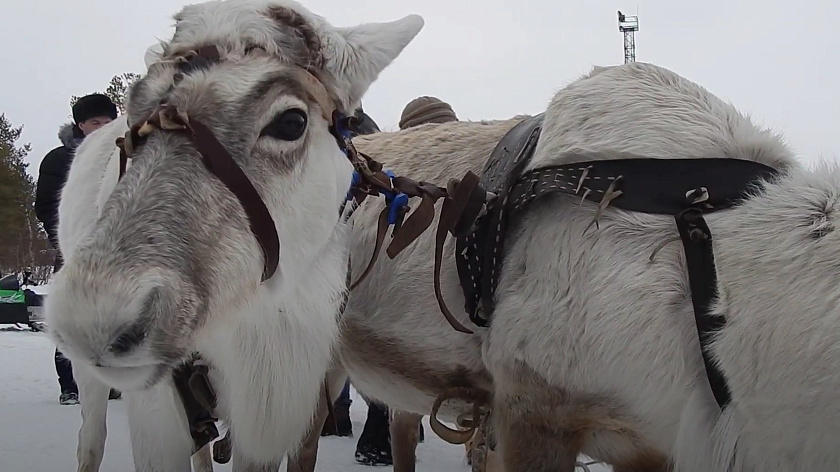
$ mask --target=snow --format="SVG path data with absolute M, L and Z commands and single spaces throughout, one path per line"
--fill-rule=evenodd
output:
M 22 284 L 21 289 L 28 289 L 39 295 L 45 295 L 47 294 L 49 289 L 47 284 L 44 285 L 23 285 Z
M 0 464 L 3 471 L 37 471 L 52 472 L 76 470 L 75 450 L 80 422 L 80 409 L 79 405 L 63 406 L 58 404 L 59 388 L 53 360 L 54 346 L 45 334 L 26 331 L 0 331 L 0 416 Z M 372 472 L 370 468 L 354 462 L 354 453 L 357 439 L 363 428 L 367 406 L 353 389 L 352 396 L 351 416 L 355 438 L 324 437 L 320 439 L 316 471 L 349 472 Z M 110 401 L 108 411 L 108 432 L 101 472 L 123 472 L 133 470 L 133 466 L 126 415 L 122 401 Z M 432 432 L 425 417 L 425 442 L 418 445 L 417 472 L 468 472 L 471 468 L 466 464 L 464 447 L 445 443 Z M 609 472 L 609 468 L 598 465 L 590 466 L 591 472 Z M 215 471 L 231 471 L 229 463 L 224 465 L 214 464 Z M 376 467 L 375 472 L 390 472 L 392 467 Z

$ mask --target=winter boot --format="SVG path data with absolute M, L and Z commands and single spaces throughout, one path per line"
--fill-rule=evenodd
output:
M 109 394 L 109 400 L 116 400 L 121 399 L 121 392 L 118 390 L 111 388 Z
M 349 380 L 347 380 L 339 397 L 335 402 L 333 406 L 333 410 L 329 412 L 327 419 L 321 433 L 321 437 L 326 436 L 353 437 L 352 426 L 349 414 L 349 409 L 352 402 L 350 395 L 350 385 Z
M 336 435 L 340 437 L 353 437 L 352 424 L 349 413 L 349 405 L 339 403 L 334 407 L 335 421 L 335 427 Z
M 336 417 L 332 414 L 334 410 L 329 412 L 322 429 L 320 436 L 322 437 L 333 436 L 337 435 L 337 428 L 335 418 Z
M 332 411 L 334 414 L 329 414 L 322 429 L 321 434 L 322 437 L 330 436 L 347 437 L 353 437 L 352 425 L 349 413 L 349 405 L 345 403 L 336 402 Z
M 61 405 L 72 405 L 79 404 L 78 394 L 74 392 L 64 392 L 66 393 L 61 393 L 59 401 Z
M 356 461 L 364 465 L 392 465 L 393 461 L 391 449 L 391 441 L 389 427 L 389 413 L 387 408 L 372 402 L 369 403 L 367 419 L 363 431 L 357 444 L 355 455 Z

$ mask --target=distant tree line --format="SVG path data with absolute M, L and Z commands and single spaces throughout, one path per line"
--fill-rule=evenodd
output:
M 30 144 L 17 144 L 24 126 L 15 127 L 4 114 L 0 114 L 0 272 L 4 275 L 28 270 L 32 272 L 32 279 L 42 281 L 49 277 L 49 271 L 54 258 L 54 251 L 51 249 L 42 226 L 35 216 L 34 208 L 35 194 L 35 180 L 27 171 L 28 164 L 23 160 L 31 150 Z

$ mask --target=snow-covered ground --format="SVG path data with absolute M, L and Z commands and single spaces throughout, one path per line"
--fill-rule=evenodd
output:
M 76 470 L 75 450 L 80 419 L 79 405 L 63 406 L 58 404 L 59 387 L 53 361 L 54 347 L 45 334 L 26 331 L 0 331 L 0 472 L 58 472 Z M 108 413 L 108 434 L 101 472 L 125 472 L 133 470 L 127 423 L 123 401 L 110 401 Z M 433 433 L 424 419 L 426 441 L 418 446 L 418 471 L 451 472 L 466 472 L 470 470 L 464 458 L 464 447 L 445 443 Z M 377 467 L 373 469 L 356 463 L 353 457 L 357 438 L 343 438 L 327 437 L 320 440 L 317 471 L 388 472 L 392 467 Z M 362 430 L 367 410 L 365 402 L 353 390 L 351 411 L 354 433 L 358 436 Z M 231 464 L 215 465 L 214 471 L 231 471 Z M 590 466 L 591 472 L 608 472 L 608 467 Z

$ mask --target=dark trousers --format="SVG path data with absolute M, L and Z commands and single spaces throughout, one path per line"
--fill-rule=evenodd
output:
M 55 351 L 55 365 L 62 394 L 69 393 L 76 393 L 78 396 L 78 388 L 74 380 L 71 361 L 64 356 L 57 348 Z
M 334 404 L 335 407 L 344 406 L 349 407 L 351 403 L 350 392 L 350 382 L 348 377 L 345 383 L 340 395 Z
M 356 448 L 356 453 L 357 461 L 364 463 L 370 462 L 377 464 L 390 465 L 392 461 L 389 413 L 387 407 L 376 402 L 372 401 L 367 401 L 368 405 L 368 412 L 362 433 L 359 438 Z
M 57 348 L 55 351 L 55 365 L 61 390 L 61 393 L 76 393 L 78 396 L 78 388 L 74 380 L 71 361 L 64 356 Z M 58 272 L 63 265 L 63 258 L 59 249 L 56 255 L 54 266 L 54 273 Z M 54 248 L 58 248 L 55 238 L 49 238 Z

